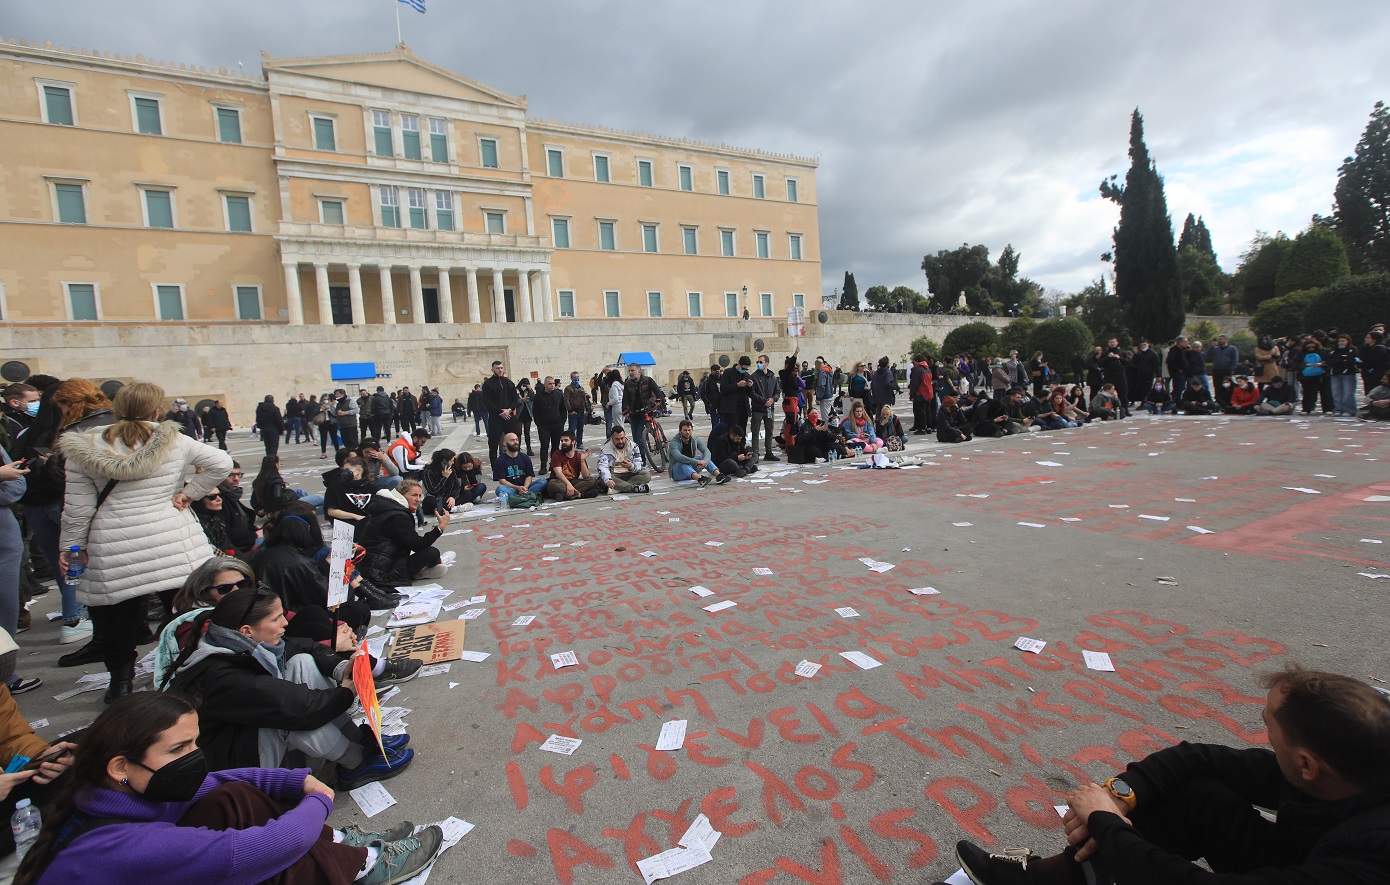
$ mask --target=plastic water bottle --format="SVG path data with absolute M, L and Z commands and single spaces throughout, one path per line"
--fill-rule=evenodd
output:
M 17 860 L 22 861 L 33 843 L 37 838 L 42 827 L 41 815 L 39 809 L 33 806 L 30 798 L 23 798 L 16 803 L 15 811 L 11 819 L 11 827 L 16 849 Z
M 74 545 L 69 548 L 70 560 L 64 578 L 65 585 L 72 587 L 76 586 L 80 577 L 85 573 L 85 567 L 80 560 L 81 546 Z

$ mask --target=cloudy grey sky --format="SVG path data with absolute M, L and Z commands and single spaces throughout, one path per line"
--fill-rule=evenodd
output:
M 1251 0 L 1165 0 L 942 3 L 827 0 L 587 0 L 493 3 L 429 0 L 426 16 L 401 6 L 406 41 L 424 58 L 512 94 L 527 94 L 532 115 L 821 157 L 818 175 L 824 287 L 827 293 L 852 269 L 860 286 L 904 284 L 923 291 L 922 255 L 968 242 L 986 244 L 994 257 L 1009 242 L 1022 254 L 1021 272 L 1047 286 L 1073 292 L 1107 269 L 1097 258 L 1108 246 L 1118 210 L 1096 193 L 1101 178 L 1125 171 L 1129 112 L 1140 107 L 1151 152 L 1166 178 L 1169 207 L 1177 230 L 1188 211 L 1205 216 L 1223 267 L 1232 271 L 1255 230 L 1297 232 L 1314 213 L 1329 213 L 1338 165 L 1352 150 L 1376 100 L 1390 100 L 1390 5 L 1382 0 Z M 396 42 L 393 0 L 121 0 L 70 0 L 41 4 L 0 0 L 0 34 L 211 66 L 258 65 L 260 49 L 279 57 L 386 51 Z

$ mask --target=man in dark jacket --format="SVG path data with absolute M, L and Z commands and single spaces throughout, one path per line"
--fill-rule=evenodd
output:
M 624 381 L 621 408 L 630 425 L 632 439 L 636 443 L 643 461 L 653 473 L 657 473 L 647 441 L 647 421 L 646 410 L 655 410 L 664 399 L 660 386 L 652 378 L 645 375 L 641 367 L 632 363 L 628 367 L 628 376 Z
M 1230 405 L 1231 388 L 1223 385 L 1223 382 L 1229 382 L 1236 369 L 1239 359 L 1238 349 L 1229 343 L 1227 335 L 1220 335 L 1207 351 L 1206 356 L 1212 363 L 1212 381 L 1218 405 L 1223 409 Z
M 213 405 L 208 408 L 203 422 L 205 434 L 216 434 L 220 450 L 227 451 L 226 435 L 232 428 L 228 412 L 220 400 L 214 400 Z
M 492 374 L 482 384 L 481 391 L 483 404 L 487 417 L 487 426 L 489 467 L 494 469 L 499 447 L 506 433 L 516 431 L 520 427 L 517 417 L 521 402 L 516 386 L 506 375 L 505 367 L 499 359 L 491 363 Z
M 753 385 L 750 403 L 750 417 L 752 434 L 751 447 L 754 452 L 758 452 L 760 437 L 763 442 L 763 460 L 774 461 L 780 460 L 772 451 L 773 425 L 773 407 L 780 394 L 780 384 L 778 376 L 769 370 L 769 358 L 765 356 L 758 356 L 757 369 L 752 373 Z
M 958 858 L 974 882 L 989 885 L 1118 882 L 1128 885 L 1195 885 L 1199 883 L 1254 885 L 1368 885 L 1390 881 L 1390 704 L 1371 687 L 1350 677 L 1293 667 L 1265 678 L 1268 693 L 1263 715 L 1271 748 L 1240 749 L 1183 742 L 1128 765 L 1124 773 L 1101 784 L 1085 784 L 1067 795 L 1069 809 L 1064 819 L 1069 849 L 1045 859 L 1019 851 L 994 856 L 965 840 L 957 845 Z M 1258 807 L 1278 812 L 1274 821 L 1264 817 Z M 1210 873 L 1193 865 L 1198 857 L 1206 860 Z
M 694 407 L 698 392 L 695 381 L 688 370 L 683 370 L 678 377 L 675 392 L 676 397 L 682 404 L 684 415 L 684 419 L 688 421 L 693 420 Z
M 379 439 L 389 439 L 393 437 L 392 426 L 395 413 L 395 403 L 389 394 L 384 390 L 384 386 L 378 386 L 375 392 L 371 395 L 368 406 L 372 423 L 368 425 L 368 431 Z
M 1378 329 L 1374 329 L 1365 336 L 1360 354 L 1361 360 L 1361 371 L 1364 392 L 1369 394 L 1370 390 L 1378 385 L 1385 372 L 1390 369 L 1390 349 L 1384 343 L 1385 333 Z
M 302 418 L 303 410 L 303 403 L 292 395 L 288 397 L 284 409 L 285 429 L 284 433 L 285 437 L 284 443 L 291 444 L 290 435 L 294 435 L 294 444 L 303 443 L 304 427 Z
M 467 399 L 467 411 L 475 422 L 474 436 L 480 436 L 486 429 L 488 415 L 482 392 L 482 384 L 475 384 Z
M 1118 339 L 1111 337 L 1099 360 L 1102 369 L 1103 383 L 1114 384 L 1120 403 L 1120 417 L 1129 417 L 1128 405 L 1130 401 L 1128 383 L 1128 365 L 1130 357 L 1129 352 L 1121 348 Z
M 189 408 L 185 399 L 179 398 L 174 401 L 171 409 L 164 417 L 164 421 L 173 421 L 181 425 L 183 435 L 188 436 L 196 440 L 202 438 L 202 426 L 195 412 Z
M 717 365 L 711 365 L 709 373 L 703 378 L 700 384 L 700 396 L 708 416 L 713 420 L 719 412 L 721 383 L 721 368 Z
M 1158 352 L 1153 350 L 1148 339 L 1142 339 L 1132 357 L 1133 378 L 1134 382 L 1129 392 L 1136 400 L 1142 399 L 1152 387 L 1155 380 L 1161 375 L 1162 364 Z
M 532 412 L 534 421 L 538 429 L 541 452 L 541 461 L 548 465 L 553 452 L 559 449 L 560 435 L 565 428 L 566 416 L 566 406 L 563 393 L 556 388 L 554 377 L 545 377 L 541 389 L 536 392 L 532 401 Z
M 730 425 L 725 432 L 719 433 L 711 440 L 710 447 L 711 460 L 718 468 L 720 473 L 735 477 L 741 477 L 756 472 L 757 455 L 749 451 L 744 444 L 744 430 L 736 425 Z
M 255 413 L 255 421 L 265 448 L 265 455 L 270 456 L 277 455 L 280 441 L 280 434 L 284 432 L 284 419 L 280 410 L 275 404 L 273 395 L 266 395 L 262 403 L 258 404 Z
M 750 413 L 753 382 L 751 375 L 751 361 L 746 355 L 740 357 L 736 367 L 722 374 L 720 379 L 719 408 L 720 421 L 731 426 L 737 426 L 746 432 L 746 427 Z
M 562 392 L 563 403 L 568 423 L 568 428 L 575 440 L 577 451 L 584 451 L 583 438 L 584 429 L 591 411 L 590 399 L 583 386 L 578 371 L 571 371 L 569 383 Z
M 1180 396 L 1186 385 L 1188 341 L 1184 336 L 1179 336 L 1170 345 L 1165 358 L 1165 364 L 1170 380 L 1169 388 L 1175 398 Z

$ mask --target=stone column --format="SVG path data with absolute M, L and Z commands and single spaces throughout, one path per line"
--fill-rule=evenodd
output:
M 314 263 L 317 298 L 319 311 L 319 325 L 333 325 L 333 320 L 330 297 L 327 265 L 322 263 Z
M 465 268 L 469 317 L 468 322 L 478 324 L 481 320 L 477 273 L 477 269 L 473 267 Z
M 425 323 L 421 268 L 417 265 L 408 266 L 411 310 L 412 316 L 411 321 L 416 324 Z
M 302 325 L 304 321 L 302 300 L 298 272 L 298 262 L 286 261 L 283 264 L 285 278 L 288 324 L 293 325 Z
M 533 322 L 533 307 L 529 279 L 529 271 L 521 268 L 517 273 L 518 283 L 516 300 L 520 303 L 520 317 L 523 322 L 529 323 Z
M 493 288 L 492 299 L 493 322 L 505 322 L 505 311 L 503 281 L 503 271 L 498 268 L 492 268 L 492 284 Z
M 538 277 L 538 289 L 541 302 L 541 320 L 545 322 L 553 322 L 555 318 L 555 313 L 552 301 L 552 295 L 550 283 L 550 272 L 546 270 L 537 271 Z
M 397 317 L 393 290 L 392 275 L 392 268 L 388 265 L 380 265 L 379 273 L 383 318 L 384 324 L 397 324 Z
M 361 265 L 357 263 L 349 263 L 347 267 L 349 275 L 350 299 L 352 319 L 352 325 L 365 324 L 365 314 L 363 300 L 361 278 Z
M 438 297 L 441 323 L 452 324 L 455 322 L 453 309 L 450 276 L 450 269 L 446 267 L 440 267 L 438 273 Z

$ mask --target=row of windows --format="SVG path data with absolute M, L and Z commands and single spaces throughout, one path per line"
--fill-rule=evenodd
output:
M 50 178 L 54 220 L 66 224 L 89 224 L 90 220 L 87 205 L 87 181 L 74 179 Z M 177 227 L 177 208 L 174 188 L 155 185 L 135 185 L 139 191 L 144 227 L 160 229 L 173 229 Z M 229 232 L 253 233 L 253 196 L 248 193 L 225 193 L 221 193 L 225 230 Z
M 53 81 L 37 80 L 44 122 L 55 125 L 77 126 L 77 115 L 75 99 L 75 84 Z M 139 134 L 164 135 L 163 96 L 159 94 L 128 90 L 130 105 L 132 131 Z M 217 138 L 221 143 L 242 144 L 241 108 L 233 104 L 211 103 Z
M 558 249 L 571 248 L 570 218 L 553 217 L 551 221 L 552 245 Z M 617 222 L 612 220 L 598 220 L 598 242 L 600 251 L 617 251 Z M 639 223 L 641 242 L 641 251 L 648 253 L 660 253 L 660 225 L 653 223 Z M 699 238 L 699 227 L 690 225 L 680 225 L 682 253 L 688 255 L 700 255 Z M 719 228 L 719 255 L 723 257 L 737 257 L 735 228 Z M 758 258 L 772 258 L 770 245 L 771 233 L 767 231 L 754 231 L 754 255 Z M 802 235 L 797 233 L 788 234 L 788 257 L 792 260 L 802 260 Z
M 99 284 L 92 282 L 65 282 L 63 286 L 69 319 L 73 321 L 99 321 L 104 319 Z M 164 321 L 175 321 L 187 319 L 187 315 L 184 284 L 172 283 L 154 283 L 151 288 L 156 319 Z M 263 320 L 262 288 L 258 285 L 235 285 L 231 289 L 237 320 Z
M 621 292 L 617 290 L 604 290 L 603 294 L 604 318 L 617 318 L 627 315 L 623 313 Z M 561 289 L 557 291 L 560 318 L 573 318 L 577 316 L 575 290 Z M 685 296 L 686 316 L 693 318 L 717 315 L 705 313 L 704 294 L 700 292 L 687 292 Z M 665 295 L 660 291 L 647 291 L 646 296 L 646 316 L 656 318 L 666 316 Z M 722 316 L 732 318 L 741 316 L 741 311 L 738 292 L 727 291 L 722 294 Z M 773 314 L 774 295 L 770 291 L 757 294 L 756 307 L 760 316 L 770 318 Z M 793 293 L 793 306 L 805 308 L 805 298 L 803 293 Z
M 546 146 L 546 172 L 550 178 L 566 178 L 566 164 L 565 147 Z M 611 156 L 604 153 L 592 152 L 594 181 L 602 183 L 611 183 Z M 636 185 L 643 187 L 654 187 L 655 160 L 639 157 L 636 161 Z M 676 168 L 678 189 L 682 191 L 694 192 L 694 168 L 690 163 L 678 162 Z M 767 177 L 765 173 L 753 172 L 751 176 L 751 195 L 757 199 L 767 199 Z M 720 195 L 731 195 L 731 169 L 716 168 L 716 192 Z M 799 203 L 799 184 L 797 178 L 787 177 L 785 181 L 785 197 L 787 202 Z
M 378 186 L 379 222 L 381 226 L 394 228 L 429 229 L 451 231 L 460 230 L 454 193 L 447 191 L 431 191 L 415 188 L 399 188 L 392 186 Z M 506 209 L 483 209 L 483 230 L 491 234 L 506 234 Z M 343 224 L 344 203 L 340 200 L 320 199 L 320 216 L 324 224 Z M 402 190 L 405 198 L 405 209 L 402 213 Z

